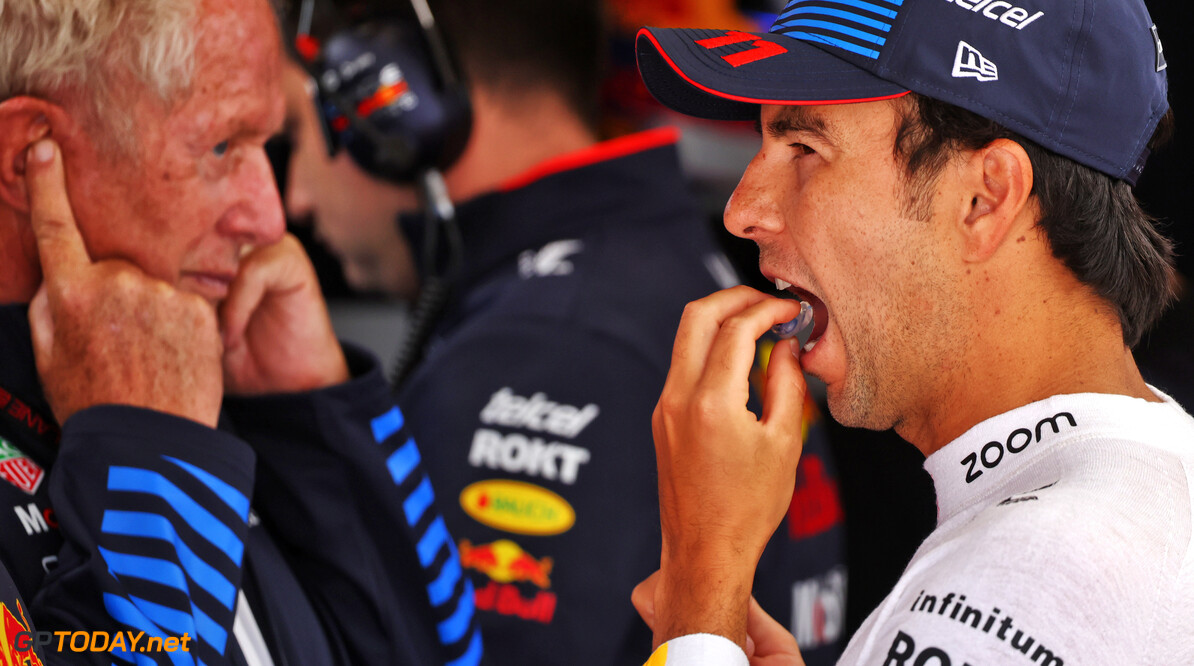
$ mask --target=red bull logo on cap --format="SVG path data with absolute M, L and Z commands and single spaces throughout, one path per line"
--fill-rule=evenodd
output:
M 551 585 L 550 576 L 554 561 L 549 557 L 538 559 L 528 553 L 516 543 L 505 538 L 491 543 L 475 546 L 468 540 L 462 540 L 459 545 L 460 560 L 463 567 L 481 572 L 493 580 L 501 583 L 524 582 L 532 583 L 542 589 L 549 589 Z

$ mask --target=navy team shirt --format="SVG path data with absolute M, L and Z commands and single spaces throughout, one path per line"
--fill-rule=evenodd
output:
M 442 501 L 447 525 L 458 541 L 461 564 L 472 581 L 488 659 L 495 664 L 640 664 L 650 655 L 651 635 L 629 602 L 632 588 L 659 566 L 660 535 L 651 415 L 667 374 L 674 336 L 684 304 L 737 282 L 702 215 L 694 207 L 677 162 L 674 130 L 663 129 L 617 139 L 546 162 L 496 191 L 461 204 L 457 211 L 465 246 L 463 272 L 422 360 L 402 387 L 398 398 Z M 811 421 L 791 516 L 775 535 L 760 565 L 755 592 L 763 606 L 798 635 L 808 664 L 832 664 L 840 651 L 845 585 L 842 518 L 835 477 L 821 430 Z M 420 220 L 403 221 L 417 248 Z

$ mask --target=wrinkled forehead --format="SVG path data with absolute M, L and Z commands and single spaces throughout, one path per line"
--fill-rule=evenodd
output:
M 193 83 L 191 91 L 184 98 L 180 111 L 202 124 L 225 122 L 236 125 L 236 130 L 262 132 L 271 130 L 263 125 L 280 124 L 283 105 L 280 83 L 282 59 L 282 50 L 275 16 L 268 0 L 201 0 L 197 21 Z

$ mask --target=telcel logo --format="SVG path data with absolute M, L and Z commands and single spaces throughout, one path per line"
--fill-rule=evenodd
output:
M 994 20 L 1021 31 L 1026 26 L 1040 18 L 1045 14 L 1042 10 L 1030 15 L 1028 10 L 1014 6 L 1010 3 L 1003 0 L 979 0 L 975 2 L 968 0 L 945 0 L 952 4 L 975 13 L 981 13 L 985 17 Z

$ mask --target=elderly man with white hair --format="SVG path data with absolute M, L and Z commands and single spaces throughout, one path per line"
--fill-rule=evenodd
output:
M 28 606 L 9 595 L 4 608 L 24 630 L 110 633 L 79 652 L 75 632 L 47 644 L 34 633 L 0 651 L 29 660 L 31 639 L 45 656 L 99 663 L 310 664 L 476 663 L 481 656 L 471 597 L 419 458 L 375 360 L 336 341 L 310 264 L 284 228 L 282 210 L 263 145 L 282 125 L 281 44 L 274 14 L 267 0 L 43 0 L 0 3 L 0 388 L 0 497 L 12 506 L 0 540 L 0 559 Z

